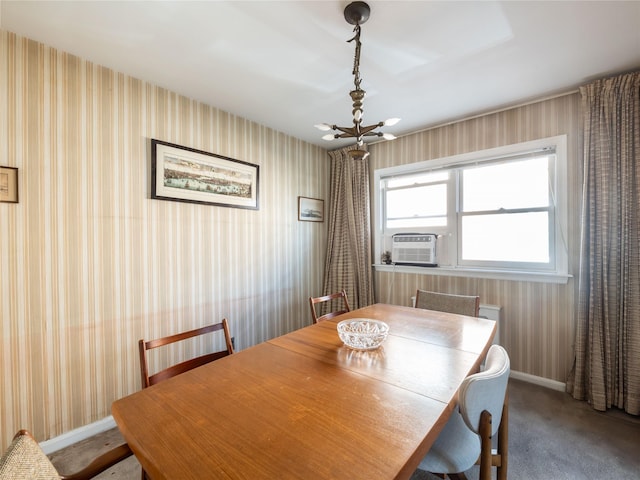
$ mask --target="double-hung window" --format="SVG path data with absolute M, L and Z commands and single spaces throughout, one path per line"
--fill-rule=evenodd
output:
M 518 276 L 558 277 L 567 280 L 566 226 L 566 137 L 562 136 L 441 159 L 382 169 L 375 171 L 376 252 L 393 251 L 393 235 L 400 233 L 429 233 L 437 235 L 437 262 L 444 275 L 452 270 L 477 275 L 483 272 L 499 279 L 517 272 Z

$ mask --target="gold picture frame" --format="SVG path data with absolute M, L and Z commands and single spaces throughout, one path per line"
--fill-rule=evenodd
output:
M 0 202 L 11 203 L 19 203 L 18 190 L 18 169 L 14 167 L 4 167 L 0 166 Z

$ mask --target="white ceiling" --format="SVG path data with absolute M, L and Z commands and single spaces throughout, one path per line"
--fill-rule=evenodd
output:
M 354 35 L 342 12 L 349 1 L 31 1 L 0 0 L 0 27 L 184 95 L 327 148 L 345 145 L 346 141 L 327 143 L 312 125 L 323 122 L 350 127 L 354 44 L 345 42 Z M 372 16 L 362 27 L 362 53 L 360 72 L 367 95 L 364 105 L 365 125 L 400 116 L 403 121 L 384 130 L 399 135 L 476 114 L 571 90 L 591 79 L 640 67 L 640 1 L 532 1 L 369 1 Z

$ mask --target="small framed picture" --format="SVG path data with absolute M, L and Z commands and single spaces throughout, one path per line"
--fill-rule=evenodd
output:
M 298 199 L 298 221 L 324 222 L 324 200 L 299 196 Z
M 14 203 L 18 203 L 18 169 L 13 167 L 0 167 L 0 202 Z

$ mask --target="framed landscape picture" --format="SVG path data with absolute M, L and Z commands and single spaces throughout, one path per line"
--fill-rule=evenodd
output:
M 18 203 L 18 169 L 13 167 L 0 167 L 0 202 L 14 203 Z
M 324 222 L 324 200 L 300 196 L 298 199 L 298 220 L 301 221 Z
M 258 195 L 259 181 L 259 166 L 246 162 L 157 140 L 152 139 L 151 198 L 249 209 L 259 209 Z

